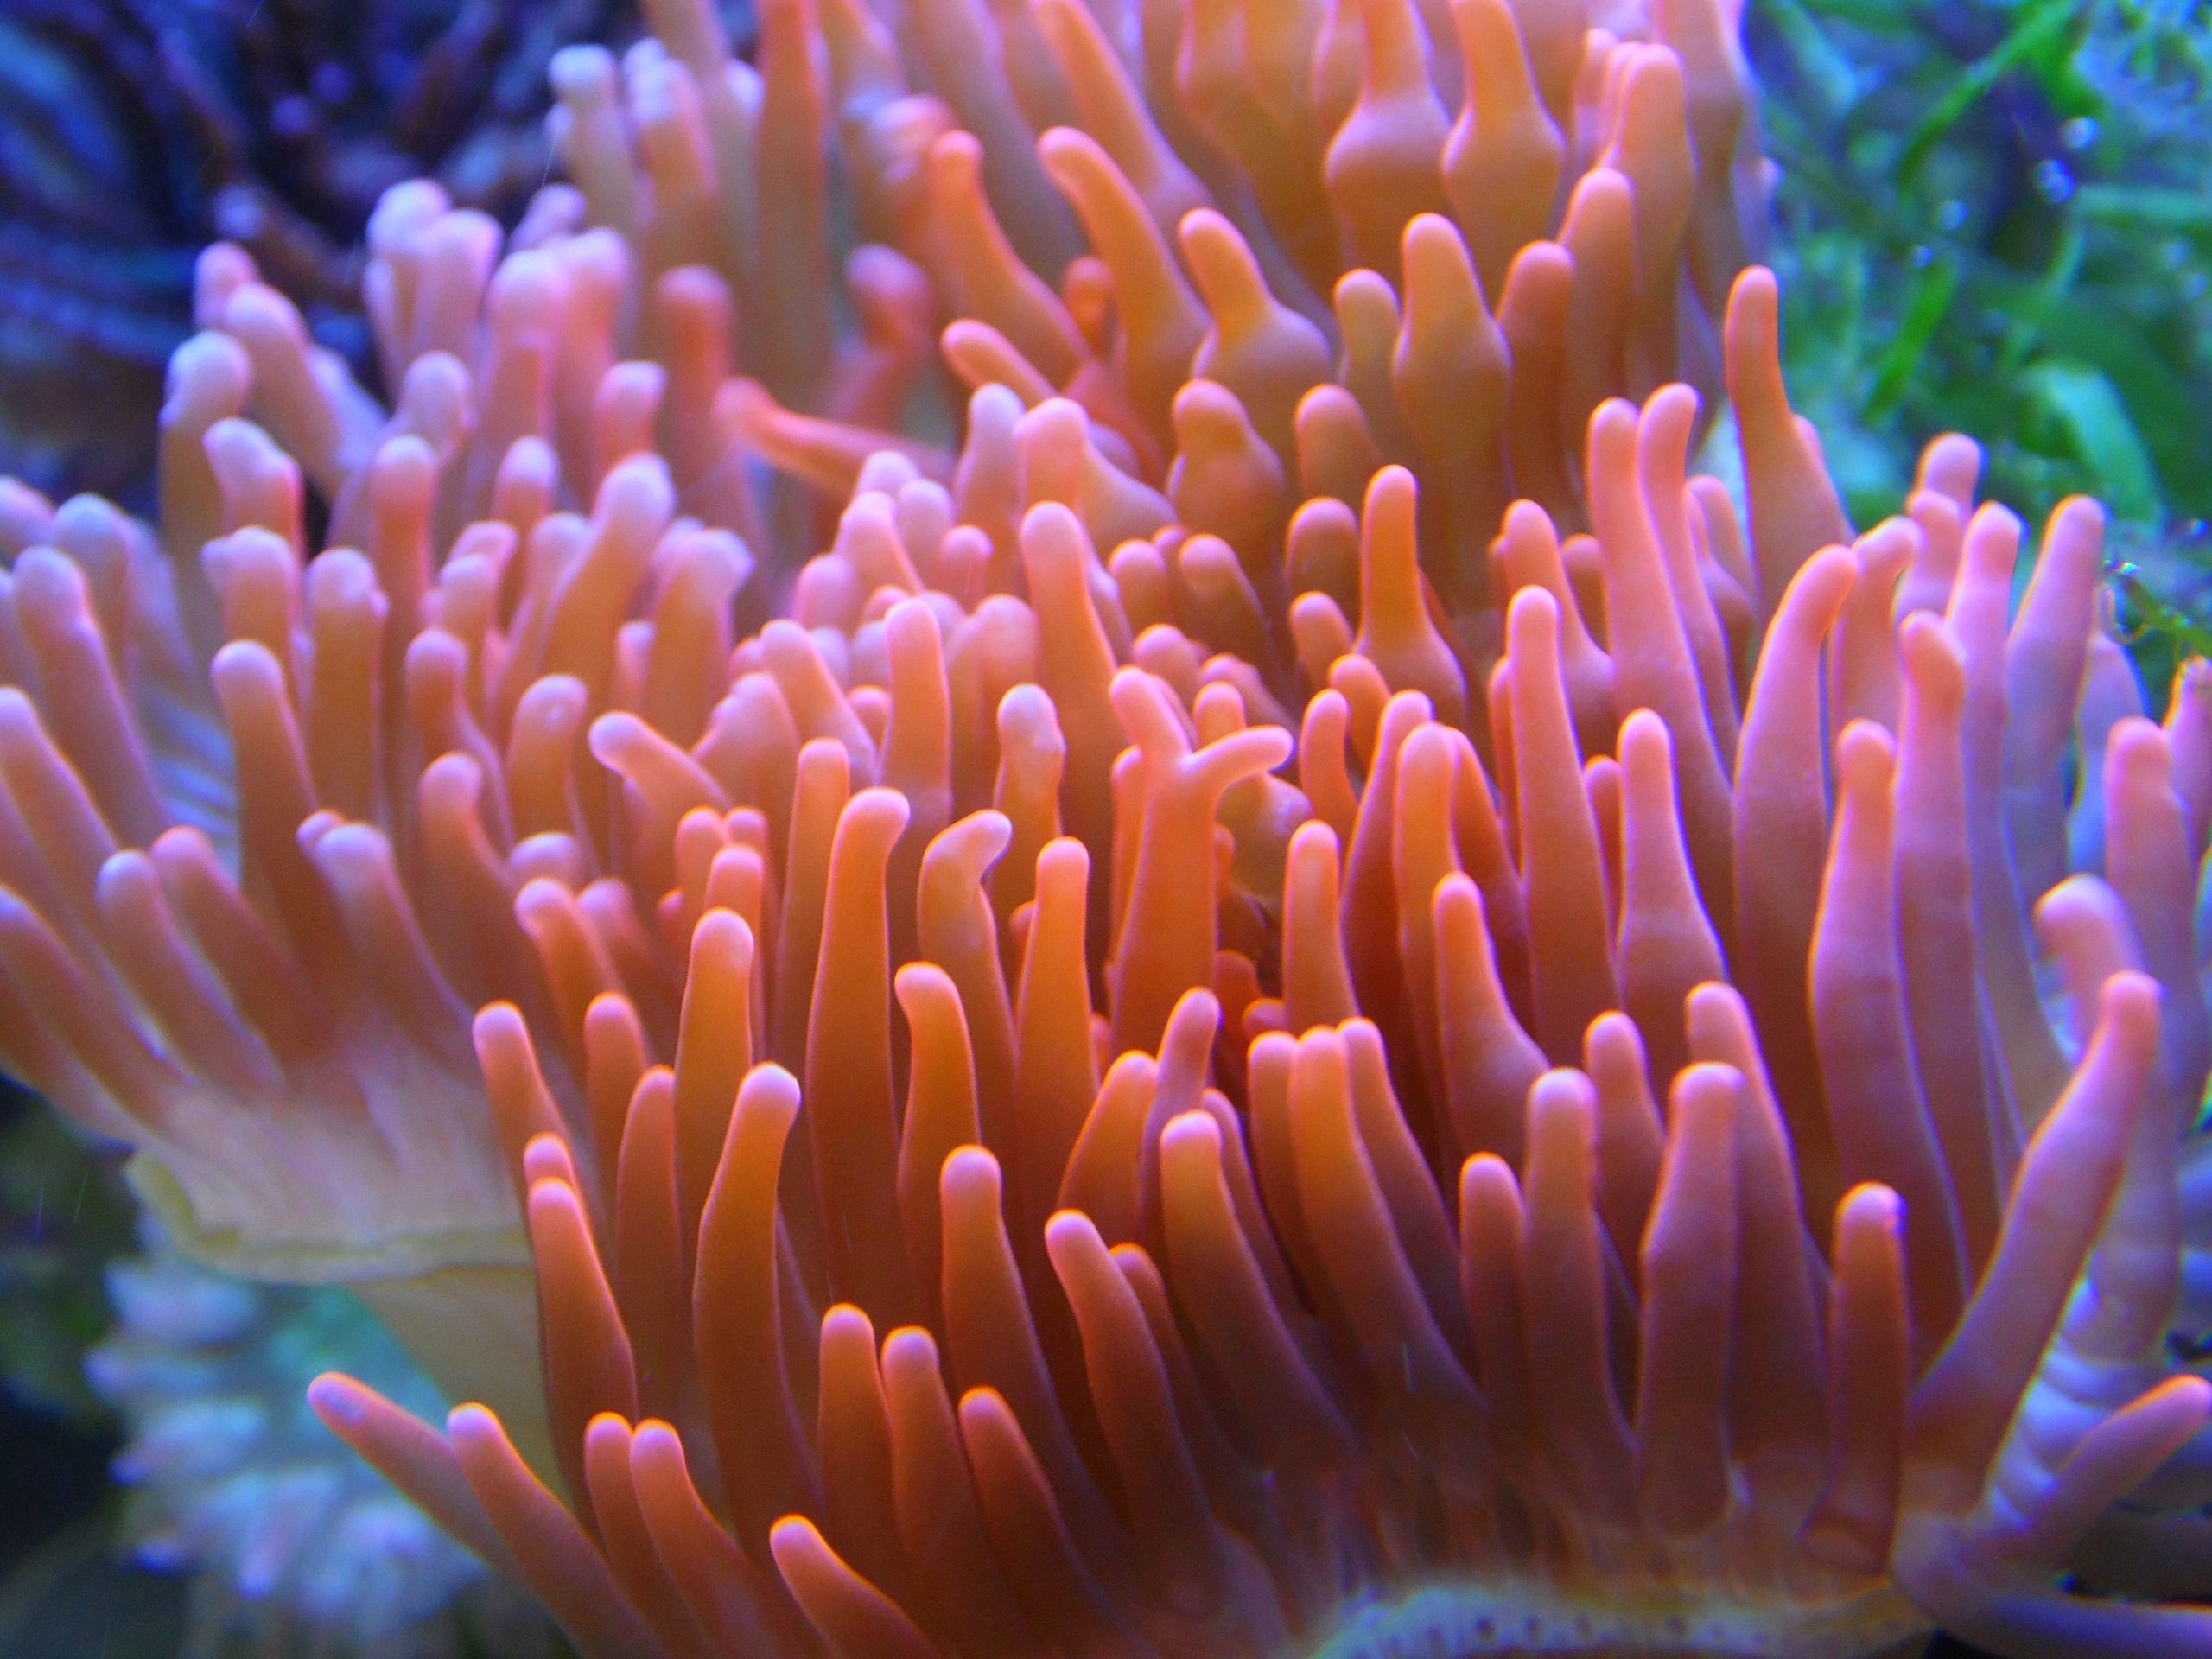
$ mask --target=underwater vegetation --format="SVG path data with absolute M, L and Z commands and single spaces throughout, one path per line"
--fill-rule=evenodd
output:
M 1920 4 L 1893 0 L 1764 0 L 1747 18 L 1748 46 L 1762 79 L 1770 148 L 1784 174 L 1777 209 L 1792 391 L 1823 429 L 1829 461 L 1853 510 L 1871 517 L 1906 487 L 1917 448 L 1943 429 L 1970 429 L 1988 446 L 1993 492 L 2037 515 L 2072 491 L 2095 491 L 2122 524 L 2118 538 L 2158 596 L 2187 616 L 2207 613 L 2212 433 L 2199 414 L 2212 390 L 2211 219 L 2202 182 L 2212 147 L 2212 39 L 2202 8 L 2181 0 Z M 2154 684 L 2204 639 L 2177 645 L 2177 627 L 2125 593 Z
M 217 1350 L 259 1317 L 225 1275 L 357 1294 L 454 1409 L 333 1372 L 306 1389 L 321 1422 L 596 1656 L 1371 1659 L 1400 1653 L 1858 1656 L 1913 1650 L 1940 1626 L 2005 1656 L 2192 1654 L 2207 1643 L 2208 1150 L 2198 1121 L 2212 1050 L 2196 896 L 2212 812 L 2212 674 L 2191 664 L 2155 709 L 2111 625 L 2102 507 L 2069 496 L 2035 535 L 1986 493 L 1980 446 L 1936 437 L 1891 516 L 1861 531 L 1784 385 L 1757 109 L 1724 0 L 1589 10 L 1570 0 L 773 3 L 750 63 L 699 0 L 664 0 L 629 52 L 569 46 L 550 60 L 560 169 L 510 229 L 428 179 L 385 188 L 366 226 L 359 374 L 237 241 L 200 256 L 157 428 L 158 512 L 0 489 L 0 1055 L 87 1132 L 133 1147 L 130 1182 L 185 1258 L 118 1281 L 128 1326 L 95 1371 L 125 1399 L 146 1332 Z M 321 1510 L 427 1543 L 364 1486 Z M 1694 470 L 1725 392 L 1734 477 Z M 216 1423 L 151 1443 L 212 1458 Z
M 83 1374 L 82 1357 L 107 1324 L 102 1276 L 104 1262 L 132 1248 L 134 1229 L 131 1201 L 108 1173 L 99 1168 L 64 1123 L 22 1091 L 11 1089 L 0 1102 L 0 1386 L 10 1396 L 57 1419 L 80 1423 L 98 1416 L 101 1407 Z

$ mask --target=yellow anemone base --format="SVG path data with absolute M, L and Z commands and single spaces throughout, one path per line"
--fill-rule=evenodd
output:
M 525 1235 L 518 1225 L 495 1230 L 402 1236 L 346 1245 L 313 1241 L 268 1243 L 231 1230 L 204 1228 L 186 1191 L 156 1157 L 142 1151 L 125 1167 L 129 1183 L 175 1245 L 189 1258 L 217 1272 L 257 1283 L 341 1287 L 353 1292 L 383 1322 L 449 1404 L 479 1403 L 495 1412 L 520 1455 L 548 1484 L 561 1491 L 542 1387 L 537 1289 Z
M 1604 1592 L 1584 1595 L 1538 1581 L 1497 1579 L 1437 1580 L 1402 1592 L 1348 1603 L 1323 1637 L 1301 1651 L 1300 1659 L 1908 1659 L 1922 1651 L 1933 1632 L 1928 1621 L 1894 1588 L 1884 1584 L 1832 1603 L 1764 1602 L 1709 1592 Z

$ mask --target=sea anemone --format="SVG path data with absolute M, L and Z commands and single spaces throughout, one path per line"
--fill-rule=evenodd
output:
M 163 363 L 191 331 L 193 261 L 218 238 L 241 244 L 306 311 L 323 343 L 349 353 L 364 345 L 357 247 L 368 215 L 386 188 L 422 174 L 435 176 L 458 200 L 512 221 L 548 175 L 546 64 L 564 44 L 635 34 L 633 9 L 615 0 L 358 0 L 339 8 L 289 0 L 11 0 L 0 23 L 0 467 L 46 487 L 136 494 L 149 483 Z
M 133 1179 L 186 1250 L 249 1275 L 353 1284 L 459 1406 L 442 1435 L 354 1381 L 315 1384 L 321 1419 L 484 1559 L 530 1586 L 590 1656 L 1872 1655 L 1947 1626 L 2012 1656 L 2192 1651 L 2212 1618 L 2161 1602 L 2212 1584 L 2200 1504 L 2209 1386 L 2183 1363 L 2208 1319 L 2200 1140 L 2209 1027 L 2192 906 L 2212 804 L 2212 680 L 2188 672 L 2161 727 L 2101 620 L 2099 509 L 2060 508 L 2012 615 L 2018 520 L 1974 499 L 1979 453 L 1941 439 L 1904 514 L 1855 538 L 1778 375 L 1773 281 L 1741 259 L 1758 172 L 1727 16 L 1695 0 L 1594 27 L 1571 4 L 1104 7 L 770 5 L 757 73 L 731 61 L 706 10 L 670 1 L 652 47 L 556 62 L 569 172 L 512 238 L 422 184 L 385 196 L 365 281 L 391 412 L 353 387 L 238 248 L 211 251 L 164 415 L 159 530 L 94 502 L 0 497 L 0 1052 L 81 1122 L 138 1146 Z M 1707 401 L 1679 376 L 1727 385 L 1744 493 L 1688 469 Z

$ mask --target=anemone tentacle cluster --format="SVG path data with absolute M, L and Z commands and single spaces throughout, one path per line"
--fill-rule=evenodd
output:
M 732 62 L 704 7 L 668 3 L 651 47 L 556 63 L 567 167 L 512 238 L 419 184 L 385 198 L 365 279 L 391 410 L 355 387 L 237 248 L 211 250 L 164 414 L 159 528 L 92 501 L 0 493 L 0 1054 L 70 1114 L 137 1147 L 137 1184 L 188 1251 L 240 1273 L 356 1286 L 460 1405 L 440 1432 L 344 1377 L 314 1385 L 322 1421 L 599 1656 L 1376 1659 L 1385 1654 L 1875 1655 L 1946 1626 L 2012 1658 L 2195 1652 L 2212 1618 L 2171 1601 L 2206 1589 L 2212 1386 L 2184 1363 L 2212 1324 L 2202 1098 L 2212 1050 L 2195 904 L 2212 808 L 2212 678 L 2192 668 L 2158 724 L 2104 619 L 2094 504 L 2061 507 L 2012 605 L 2023 527 L 1976 495 L 1978 451 L 1939 440 L 1902 515 L 1855 537 L 1779 378 L 1772 278 L 1740 264 L 1760 181 L 1729 16 L 1697 0 L 1596 22 L 1553 0 L 1272 6 L 782 3 L 764 7 L 759 69 Z M 1701 378 L 1731 397 L 1744 503 L 1691 467 Z
M 138 493 L 150 478 L 163 362 L 189 332 L 194 258 L 219 236 L 246 245 L 334 346 L 364 345 L 355 242 L 383 189 L 427 171 L 474 207 L 514 213 L 546 177 L 547 64 L 565 43 L 635 35 L 634 9 L 616 0 L 494 0 L 459 7 L 422 0 L 360 0 L 340 8 L 273 0 L 11 0 L 0 21 L 7 97 L 0 111 L 0 145 L 10 157 L 0 193 L 0 467 L 48 486 Z M 743 29 L 743 0 L 728 0 L 723 10 Z

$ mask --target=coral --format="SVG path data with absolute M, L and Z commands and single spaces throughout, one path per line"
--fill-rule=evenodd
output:
M 250 1286 L 191 1265 L 151 1230 L 142 1253 L 109 1268 L 117 1325 L 87 1359 L 91 1382 L 124 1418 L 128 1435 L 117 1474 L 132 1491 L 124 1528 L 136 1557 L 149 1566 L 194 1573 L 192 1652 L 328 1652 L 423 1659 L 483 1650 L 516 1656 L 550 1651 L 543 1629 L 512 1592 L 355 1460 L 338 1456 L 305 1406 L 304 1389 L 317 1371 L 339 1365 L 421 1411 L 437 1400 L 389 1338 L 344 1291 Z
M 537 1593 L 588 1655 L 925 1656 L 1872 1655 L 1946 1626 L 2011 1657 L 2193 1651 L 2212 1617 L 2164 1600 L 2203 1588 L 2206 1382 L 2175 1357 L 2207 1330 L 2200 1103 L 2211 1048 L 2193 907 L 2212 802 L 2212 679 L 2191 671 L 2158 725 L 2103 618 L 2101 510 L 2077 499 L 2052 515 L 2013 615 L 2020 522 L 1977 497 L 1980 452 L 1938 440 L 1901 515 L 1856 537 L 1780 376 L 1773 279 L 1744 270 L 1761 173 L 1726 9 L 1691 0 L 1591 20 L 1571 3 L 1084 5 L 768 6 L 757 69 L 734 61 L 705 8 L 667 0 L 652 46 L 555 60 L 566 168 L 510 238 L 428 182 L 391 190 L 372 221 L 364 287 L 391 408 L 374 404 L 236 246 L 207 255 L 163 417 L 158 529 L 93 501 L 0 494 L 0 1053 L 67 1112 L 138 1147 L 132 1178 L 186 1252 L 244 1274 L 352 1286 L 458 1405 L 441 1434 L 359 1381 L 319 1379 L 315 1411 L 459 1539 Z M 1743 492 L 1690 471 L 1704 382 L 1730 395 Z
M 130 1489 L 123 1531 L 137 1562 L 188 1579 L 188 1631 L 181 1636 L 188 1656 L 316 1652 L 408 1656 L 492 1650 L 519 1656 L 544 1650 L 543 1620 L 316 1427 L 303 1395 L 315 1374 L 338 1366 L 417 1410 L 438 1408 L 438 1397 L 359 1302 L 343 1291 L 245 1284 L 188 1263 L 148 1224 L 134 1240 L 134 1207 L 113 1167 L 115 1148 L 90 1146 L 35 1102 L 7 1102 L 0 1166 L 0 1389 L 86 1434 L 122 1432 L 126 1442 L 115 1473 Z M 9 1611 L 26 1617 L 20 1579 L 10 1580 Z M 6 1638 L 35 1639 L 10 1619 Z M 35 1497 L 28 1521 L 45 1519 Z

